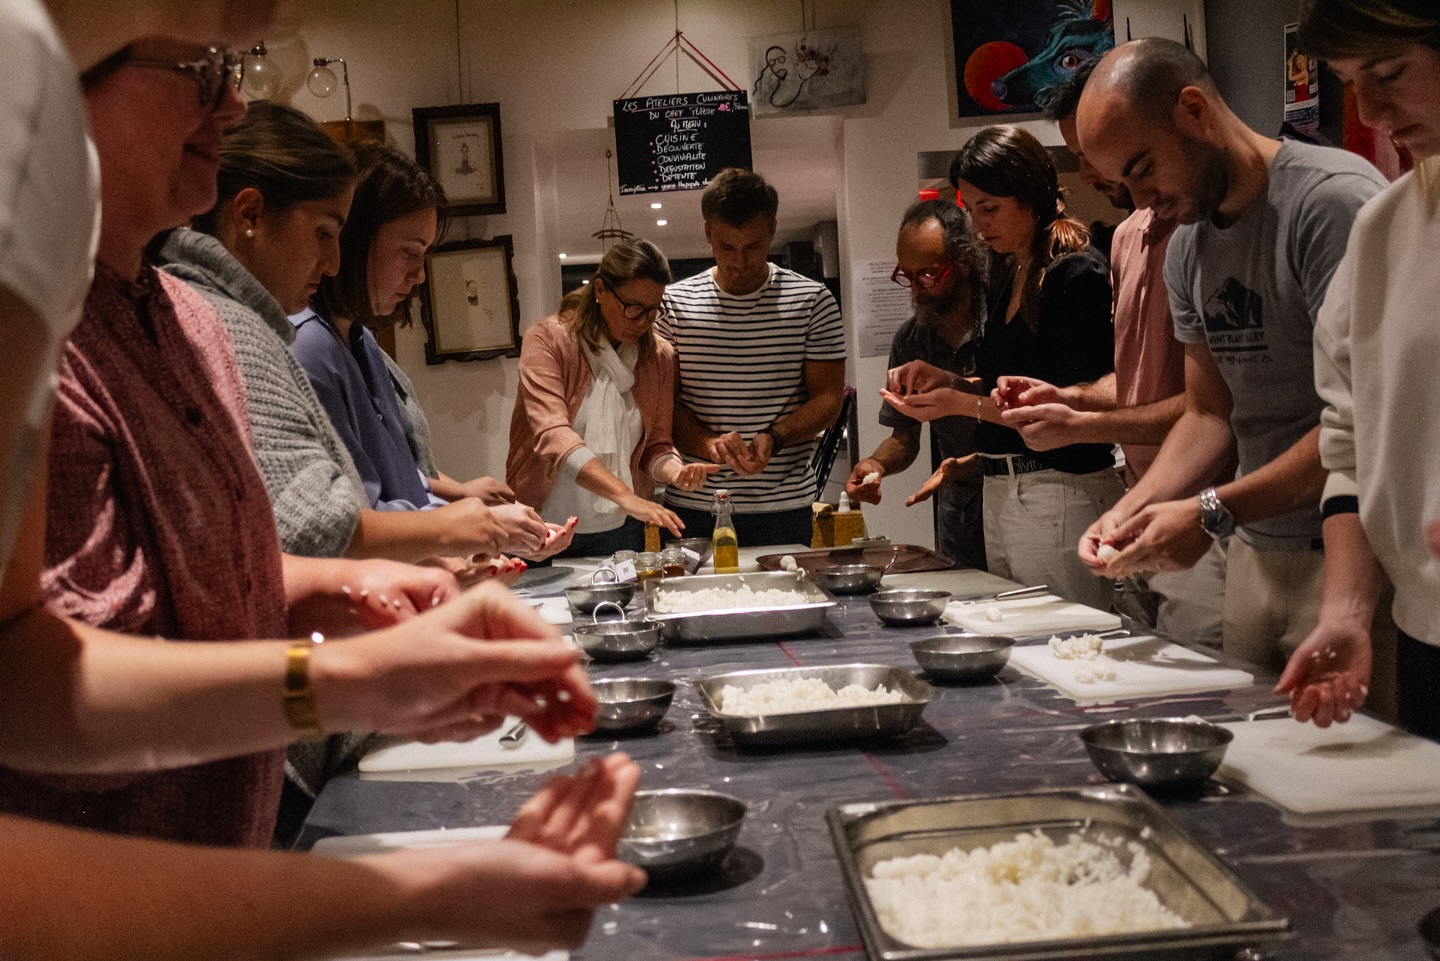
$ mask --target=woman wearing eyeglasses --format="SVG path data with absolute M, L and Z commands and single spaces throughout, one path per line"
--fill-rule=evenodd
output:
M 717 465 L 683 464 L 671 438 L 675 365 L 673 346 L 654 334 L 654 323 L 663 315 L 662 296 L 672 278 L 667 259 L 653 243 L 629 239 L 608 249 L 591 281 L 563 299 L 558 313 L 526 331 L 519 365 L 520 381 L 511 427 L 506 480 L 521 501 L 539 505 L 542 516 L 551 519 L 573 515 L 579 518 L 569 556 L 605 555 L 621 549 L 643 550 L 643 524 L 654 523 L 678 537 L 685 526 L 675 514 L 650 498 L 657 483 L 697 491 Z
M 1030 449 L 1015 430 L 1002 422 L 998 412 L 1015 399 L 996 387 L 1002 377 L 1035 378 L 1061 387 L 1091 382 L 1113 371 L 1110 276 L 1106 259 L 1090 245 L 1087 227 L 1066 215 L 1056 170 L 1045 148 L 1030 133 L 1012 125 L 984 128 L 960 150 L 949 173 L 974 221 L 976 231 L 996 254 L 1010 257 L 1008 276 L 998 287 L 977 353 L 977 368 L 989 397 L 955 390 L 954 375 L 918 362 L 892 371 L 886 399 L 901 412 L 921 421 L 959 413 L 980 419 L 976 440 L 984 472 L 984 528 L 989 571 L 1025 584 L 1048 584 L 1058 595 L 1102 609 L 1111 607 L 1112 584 L 1093 575 L 1073 549 L 1086 528 L 1125 493 L 1108 444 L 1076 444 L 1041 452 Z

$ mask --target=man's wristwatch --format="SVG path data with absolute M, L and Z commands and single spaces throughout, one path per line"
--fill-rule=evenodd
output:
M 772 442 L 772 455 L 779 452 L 784 446 L 778 433 L 771 427 L 766 427 L 757 432 L 757 436 L 761 434 L 770 435 Z
M 1234 532 L 1236 526 L 1233 514 L 1219 499 L 1215 488 L 1211 486 L 1199 493 L 1200 523 L 1203 530 L 1217 540 L 1231 536 Z

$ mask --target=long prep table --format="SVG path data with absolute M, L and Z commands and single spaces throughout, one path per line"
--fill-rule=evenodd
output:
M 884 627 L 862 597 L 840 598 L 821 636 L 664 649 L 647 662 L 590 666 L 592 677 L 644 676 L 678 681 L 675 702 L 657 734 L 578 741 L 577 760 L 619 749 L 629 753 L 643 768 L 642 788 L 713 788 L 744 800 L 750 807 L 737 847 L 718 874 L 679 886 L 650 891 L 600 912 L 578 960 L 864 958 L 824 819 L 826 809 L 839 803 L 1017 791 L 1101 783 L 1074 732 L 1091 723 L 1117 717 L 1199 716 L 1229 722 L 1276 703 L 1267 678 L 1247 689 L 1225 693 L 1167 696 L 1085 708 L 1009 666 L 995 680 L 976 686 L 938 686 L 920 726 L 897 740 L 757 751 L 739 749 L 704 711 L 691 681 L 729 670 L 870 661 L 916 670 L 907 645 L 935 629 Z M 1198 796 L 1160 798 L 1166 812 L 1201 845 L 1219 855 L 1262 900 L 1291 920 L 1295 938 L 1267 948 L 1266 958 L 1419 961 L 1426 956 L 1414 926 L 1440 899 L 1440 811 L 1308 825 L 1245 790 L 1211 782 Z M 464 782 L 364 780 L 355 772 L 335 779 L 320 794 L 300 842 L 302 849 L 325 837 L 503 824 L 549 775 L 490 773 Z M 960 596 L 1015 586 L 990 575 L 972 571 L 887 576 L 886 586 L 943 586 Z

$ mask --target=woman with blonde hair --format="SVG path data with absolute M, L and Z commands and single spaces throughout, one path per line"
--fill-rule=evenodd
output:
M 684 526 L 678 517 L 651 497 L 657 484 L 697 491 L 717 465 L 683 464 L 671 438 L 675 368 L 674 348 L 653 332 L 656 321 L 663 316 L 662 295 L 672 278 L 668 262 L 653 242 L 629 239 L 608 249 L 591 281 L 561 301 L 559 313 L 526 331 L 519 367 L 520 381 L 511 427 L 506 479 L 520 501 L 536 505 L 545 519 L 579 517 L 569 556 L 605 555 L 621 549 L 642 549 L 644 524 L 653 523 L 679 538 Z

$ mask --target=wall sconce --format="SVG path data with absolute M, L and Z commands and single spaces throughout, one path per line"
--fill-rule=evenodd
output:
M 280 91 L 282 83 L 280 68 L 269 60 L 265 44 L 261 41 L 245 54 L 242 81 L 242 89 L 254 99 L 271 99 Z
M 348 76 L 348 66 L 343 58 L 322 58 L 318 57 L 313 60 L 314 66 L 307 77 L 307 87 L 314 96 L 324 99 L 334 93 L 340 82 L 329 65 L 338 63 L 342 68 L 342 75 L 346 98 L 345 122 L 352 122 L 351 94 Z

